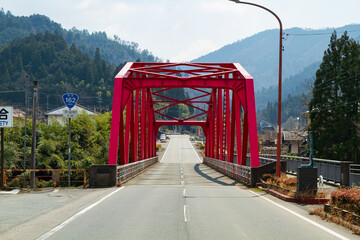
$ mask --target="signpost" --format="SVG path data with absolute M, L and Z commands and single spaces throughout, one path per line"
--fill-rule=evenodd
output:
M 0 166 L 1 176 L 0 180 L 1 184 L 1 189 L 5 188 L 4 187 L 4 142 L 4 128 L 7 127 L 12 127 L 13 125 L 13 108 L 11 107 L 1 107 L 0 105 L 0 118 L 1 138 L 1 159 Z
M 77 111 L 75 110 L 71 110 L 76 104 L 78 100 L 78 95 L 72 93 L 68 93 L 63 95 L 63 100 L 65 104 L 69 109 L 70 110 L 64 109 L 63 113 L 63 117 L 68 118 L 69 118 L 69 139 L 68 158 L 68 187 L 70 187 L 70 183 L 71 167 L 71 119 L 77 117 Z

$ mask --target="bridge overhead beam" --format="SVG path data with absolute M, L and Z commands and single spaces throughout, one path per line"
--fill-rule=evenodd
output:
M 121 165 L 156 156 L 156 135 L 160 127 L 166 125 L 192 125 L 201 126 L 206 137 L 205 156 L 224 160 L 227 152 L 227 161 L 232 162 L 235 148 L 237 152 L 239 164 L 245 164 L 249 144 L 251 159 L 251 167 L 259 166 L 255 103 L 252 77 L 237 63 L 208 63 L 204 64 L 180 63 L 127 63 L 115 78 L 114 87 L 112 121 L 110 138 L 108 163 Z M 163 110 L 178 104 L 184 104 L 195 109 L 200 112 L 185 119 L 179 119 L 166 115 Z M 184 100 L 178 100 L 159 94 L 173 88 L 189 88 L 198 91 L 200 95 Z M 154 105 L 158 103 L 169 105 L 156 110 Z M 206 114 L 206 121 L 193 120 Z M 171 120 L 156 120 L 156 116 L 160 116 Z M 206 105 L 206 109 L 199 107 L 200 103 Z M 154 100 L 153 95 L 159 99 Z M 123 116 L 125 110 L 125 122 Z

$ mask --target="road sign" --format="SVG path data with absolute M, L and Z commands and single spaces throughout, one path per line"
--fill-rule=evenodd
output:
M 63 95 L 63 100 L 65 104 L 69 109 L 73 108 L 76 104 L 78 100 L 78 95 L 72 93 L 68 93 Z
M 13 107 L 1 107 L 0 105 L 0 128 L 7 127 L 13 127 Z
M 65 109 L 63 111 L 63 117 L 66 118 L 76 118 L 77 116 L 77 110 Z

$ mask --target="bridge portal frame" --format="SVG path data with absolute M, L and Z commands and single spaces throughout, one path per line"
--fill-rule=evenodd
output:
M 156 155 L 156 135 L 160 127 L 164 125 L 194 125 L 202 127 L 206 138 L 205 151 L 205 156 L 225 160 L 226 153 L 228 162 L 234 162 L 234 151 L 236 142 L 238 164 L 245 165 L 249 140 L 251 163 L 251 167 L 260 167 L 259 158 L 253 77 L 238 63 L 154 63 L 128 62 L 115 77 L 114 86 L 112 115 L 108 164 L 125 164 L 153 157 Z M 184 119 L 177 119 L 161 113 L 162 110 L 171 106 L 182 103 L 197 108 L 193 104 L 201 102 L 207 104 L 207 109 L 199 109 L 203 113 Z M 154 101 L 152 96 L 173 88 L 191 88 L 204 94 L 201 96 L 185 100 L 178 100 L 161 96 L 165 101 Z M 159 102 L 168 102 L 170 106 L 155 110 L 154 105 Z M 195 121 L 191 119 L 207 114 L 206 121 Z M 155 114 L 162 115 L 172 120 L 156 120 Z M 210 101 L 194 101 L 205 96 L 210 96 Z M 153 88 L 159 88 L 160 90 L 152 92 Z M 210 93 L 202 89 L 211 89 Z

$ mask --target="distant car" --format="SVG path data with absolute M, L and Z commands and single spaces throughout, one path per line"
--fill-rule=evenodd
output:
M 163 142 L 161 143 L 166 142 L 166 135 L 165 134 L 161 134 L 160 137 L 160 141 Z

